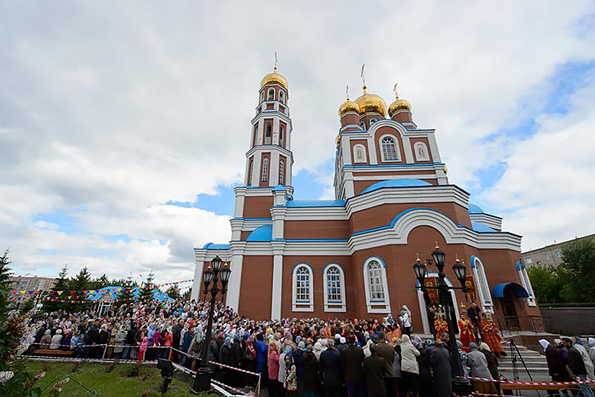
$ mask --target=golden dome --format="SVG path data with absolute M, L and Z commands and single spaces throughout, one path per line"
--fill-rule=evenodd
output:
M 392 117 L 392 115 L 400 111 L 411 111 L 411 104 L 406 100 L 397 98 L 389 107 L 389 116 Z
M 286 79 L 281 75 L 277 73 L 277 68 L 275 67 L 273 73 L 268 74 L 264 76 L 261 82 L 261 88 L 268 84 L 279 84 L 285 88 L 286 89 L 288 89 L 288 84 Z
M 359 114 L 360 109 L 357 103 L 354 102 L 348 99 L 348 100 L 341 105 L 339 111 L 340 116 L 342 116 L 346 113 L 352 111 L 350 112 L 355 112 Z
M 384 100 L 380 97 L 376 95 L 372 94 L 368 94 L 365 86 L 364 88 L 364 94 L 355 100 L 356 103 L 359 107 L 360 114 L 363 114 L 371 112 L 379 113 L 384 116 L 386 115 L 386 104 Z
M 335 142 L 336 140 L 336 144 L 337 146 L 340 142 L 340 138 L 341 140 L 340 134 L 337 134 L 336 137 Z

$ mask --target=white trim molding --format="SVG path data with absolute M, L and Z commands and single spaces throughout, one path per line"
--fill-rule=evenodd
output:
M 363 270 L 364 280 L 364 285 L 367 309 L 368 313 L 391 313 L 389 292 L 386 271 L 386 266 L 383 260 L 378 257 L 369 257 L 364 263 L 362 270 Z M 374 298 L 371 291 L 372 285 L 372 281 L 378 282 L 379 280 L 382 288 L 383 298 Z M 370 280 L 370 265 L 375 267 L 371 270 L 379 271 L 380 274 L 375 275 L 376 280 Z
M 323 280 L 324 302 L 324 312 L 346 312 L 346 296 L 345 292 L 346 288 L 345 281 L 345 276 L 343 268 L 338 263 L 328 263 L 323 270 Z M 329 300 L 329 288 L 339 289 L 339 294 L 340 298 L 338 299 Z M 333 271 L 333 276 L 339 280 L 329 280 L 329 271 Z
M 292 312 L 314 312 L 314 288 L 313 290 L 314 277 L 312 268 L 309 264 L 301 262 L 297 264 L 292 271 Z M 298 289 L 307 289 L 307 297 L 299 300 Z M 298 277 L 302 277 L 307 274 L 307 280 L 298 280 Z M 305 281 L 306 285 L 303 284 Z

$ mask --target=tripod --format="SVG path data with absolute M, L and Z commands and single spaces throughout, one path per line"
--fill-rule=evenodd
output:
M 519 367 L 516 361 L 519 359 L 528 375 L 530 380 L 533 381 L 533 379 L 519 350 L 516 344 L 512 338 L 510 341 L 510 346 L 511 356 L 513 368 L 513 381 L 519 381 Z M 516 395 L 522 395 L 517 389 Z M 538 390 L 537 392 L 538 396 L 541 396 Z

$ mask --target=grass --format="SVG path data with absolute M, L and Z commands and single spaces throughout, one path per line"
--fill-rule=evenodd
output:
M 26 366 L 34 376 L 44 370 L 47 374 L 39 381 L 39 385 L 44 391 L 43 395 L 49 395 L 49 388 L 44 389 L 47 385 L 52 384 L 59 378 L 68 375 L 73 381 L 69 382 L 63 387 L 65 396 L 71 394 L 68 390 L 80 389 L 79 385 L 74 381 L 78 381 L 87 388 L 96 391 L 99 395 L 107 397 L 130 396 L 139 396 L 154 397 L 161 396 L 162 377 L 158 369 L 150 366 L 125 364 L 64 363 L 29 361 Z M 165 396 L 175 397 L 192 396 L 189 392 L 191 385 L 174 377 Z M 204 395 L 208 397 L 213 395 Z

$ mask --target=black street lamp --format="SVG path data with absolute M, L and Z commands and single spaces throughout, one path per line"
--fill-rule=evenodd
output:
M 418 256 L 413 268 L 417 279 L 420 285 L 420 289 L 424 291 L 427 289 L 438 289 L 439 301 L 445 311 L 449 337 L 448 344 L 450 352 L 451 364 L 453 376 L 453 392 L 458 395 L 468 395 L 471 391 L 471 383 L 465 378 L 456 342 L 456 334 L 455 330 L 457 325 L 454 318 L 453 313 L 452 301 L 450 297 L 450 290 L 460 289 L 466 294 L 467 288 L 465 284 L 466 278 L 466 268 L 464 264 L 461 264 L 458 258 L 452 268 L 461 285 L 460 288 L 448 285 L 445 281 L 446 277 L 444 270 L 446 254 L 436 245 L 435 249 L 432 253 L 432 258 L 438 269 L 438 281 L 437 286 L 433 287 L 425 286 L 426 264 L 421 262 Z
M 203 341 L 202 352 L 201 365 L 196 374 L 195 381 L 191 390 L 192 395 L 211 390 L 211 384 L 212 372 L 208 364 L 208 354 L 212 332 L 213 319 L 216 297 L 219 292 L 224 296 L 227 290 L 226 288 L 231 274 L 231 270 L 226 262 L 225 266 L 222 261 L 218 255 L 211 261 L 211 265 L 203 272 L 204 293 L 205 297 L 210 291 L 211 297 L 206 335 Z M 221 288 L 219 288 L 219 274 L 221 277 Z

